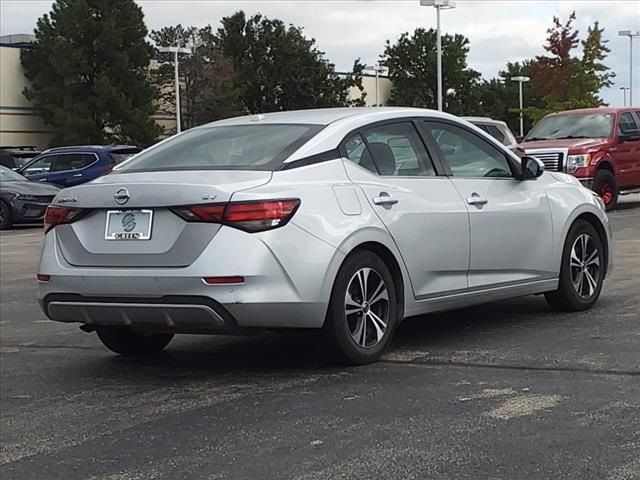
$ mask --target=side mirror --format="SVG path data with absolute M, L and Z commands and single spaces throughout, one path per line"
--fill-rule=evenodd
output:
M 540 177 L 544 171 L 544 166 L 543 162 L 538 159 L 534 157 L 528 156 L 523 156 L 521 159 L 521 166 L 522 172 L 521 179 L 524 180 L 534 179 Z
M 618 139 L 620 143 L 623 143 L 627 141 L 635 141 L 640 140 L 640 130 L 638 129 L 634 129 L 632 130 L 628 130 L 624 133 L 619 134 Z

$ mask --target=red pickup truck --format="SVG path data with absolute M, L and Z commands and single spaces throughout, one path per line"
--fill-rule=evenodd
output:
M 631 107 L 627 108 L 608 108 L 600 107 L 559 112 L 547 115 L 536 124 L 518 146 L 526 154 L 540 159 L 544 164 L 546 170 L 570 173 L 577 177 L 583 184 L 600 195 L 608 210 L 615 208 L 619 194 L 640 192 L 640 109 Z

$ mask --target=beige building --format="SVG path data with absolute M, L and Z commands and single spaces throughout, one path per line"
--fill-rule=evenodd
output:
M 47 148 L 52 137 L 52 133 L 28 100 L 24 97 L 23 92 L 28 83 L 24 75 L 20 59 L 21 50 L 29 47 L 34 38 L 30 33 L 0 36 L 0 146 L 33 146 L 39 149 Z M 374 106 L 376 102 L 376 76 L 366 73 L 363 77 L 363 86 L 366 93 L 366 106 Z M 379 76 L 378 81 L 378 88 L 379 104 L 384 105 L 389 97 L 391 88 L 391 82 L 386 76 Z M 175 131 L 175 117 L 171 114 L 160 112 L 153 118 L 168 132 Z M 360 96 L 360 91 L 356 88 L 352 88 L 350 92 L 351 96 Z

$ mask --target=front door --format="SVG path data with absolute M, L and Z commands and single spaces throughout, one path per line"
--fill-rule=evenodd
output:
M 636 137 L 625 141 L 619 140 L 616 146 L 611 148 L 610 152 L 615 162 L 617 170 L 617 181 L 619 189 L 635 188 L 640 187 L 640 138 Z M 634 116 L 631 112 L 624 112 L 619 115 L 617 130 L 616 132 L 618 136 L 626 134 L 637 135 L 639 126 Z
M 409 274 L 415 298 L 423 299 L 467 288 L 467 272 L 469 264 L 469 230 L 468 215 L 464 204 L 452 183 L 447 177 L 437 176 L 434 166 L 412 121 L 398 121 L 365 128 L 345 140 L 342 153 L 351 161 L 345 161 L 346 172 L 351 180 L 360 186 L 372 208 L 387 228 L 399 249 Z
M 557 265 L 554 265 L 552 253 L 553 243 L 552 221 L 546 193 L 535 180 L 522 181 L 515 178 L 506 153 L 472 130 L 448 122 L 430 121 L 424 123 L 424 131 L 427 139 L 448 168 L 449 175 L 458 192 L 465 200 L 470 219 L 471 241 L 470 267 L 468 279 L 470 288 L 492 287 L 547 279 L 557 277 Z

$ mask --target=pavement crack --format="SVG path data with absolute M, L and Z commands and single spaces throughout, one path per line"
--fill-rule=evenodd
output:
M 398 364 L 416 366 L 422 366 L 426 367 L 431 366 L 442 366 L 478 368 L 498 369 L 528 371 L 568 372 L 592 374 L 595 375 L 636 376 L 640 376 L 640 371 L 636 370 L 600 369 L 566 366 L 535 366 L 508 364 L 496 364 L 477 362 L 443 361 L 445 360 L 427 360 L 415 359 L 410 361 L 382 359 L 380 363 Z

